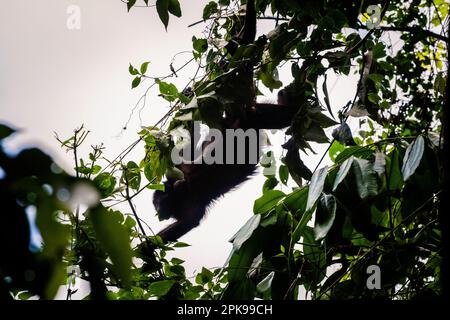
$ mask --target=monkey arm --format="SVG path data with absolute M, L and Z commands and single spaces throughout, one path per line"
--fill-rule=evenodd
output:
M 201 218 L 204 214 L 198 214 L 199 218 L 197 219 L 182 219 L 178 220 L 162 230 L 157 234 L 165 241 L 176 241 L 182 236 L 191 230 L 199 225 Z
M 185 180 L 180 180 L 170 185 L 165 192 L 160 191 L 156 191 L 154 195 L 154 204 L 160 215 L 165 219 L 172 217 L 178 220 L 158 233 L 164 241 L 175 241 L 192 229 L 198 226 L 201 220 L 204 216 L 208 207 L 217 199 L 225 194 L 243 182 L 255 172 L 256 164 L 230 165 L 224 165 L 216 164 L 214 165 L 192 165 L 188 174 L 186 170 Z
M 281 129 L 289 126 L 293 118 L 298 111 L 298 107 L 278 104 L 256 103 L 255 107 L 247 112 L 246 119 L 243 125 L 247 128 L 262 129 Z

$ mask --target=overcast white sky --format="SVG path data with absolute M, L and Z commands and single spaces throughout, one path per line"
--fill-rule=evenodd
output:
M 128 73 L 128 63 L 139 65 L 145 61 L 151 61 L 148 73 L 155 76 L 170 74 L 169 64 L 176 53 L 191 49 L 191 38 L 194 33 L 200 37 L 204 24 L 188 29 L 189 24 L 199 20 L 203 7 L 209 0 L 181 0 L 183 16 L 180 20 L 171 16 L 167 33 L 159 20 L 155 8 L 137 8 L 128 13 L 124 4 L 119 0 L 28 0 L 14 1 L 0 0 L 1 7 L 0 14 L 0 122 L 6 122 L 22 129 L 21 134 L 8 141 L 7 147 L 13 152 L 30 145 L 38 145 L 52 155 L 62 167 L 72 173 L 73 164 L 72 155 L 64 152 L 53 137 L 54 130 L 64 137 L 71 135 L 73 129 L 83 124 L 92 132 L 82 151 L 87 152 L 90 144 L 105 143 L 107 157 L 114 157 L 135 140 L 141 125 L 153 125 L 168 109 L 168 104 L 158 97 L 156 91 L 150 91 L 146 105 L 141 114 L 142 124 L 136 111 L 133 115 L 126 131 L 121 130 L 129 117 L 133 108 L 147 86 L 131 90 L 131 77 Z M 252 179 L 217 203 L 200 226 L 181 239 L 193 246 L 176 251 L 176 256 L 185 260 L 187 270 L 190 274 L 203 266 L 212 267 L 223 265 L 232 246 L 227 241 L 252 215 L 253 200 L 260 196 L 264 179 L 261 175 Z M 357 77 L 337 78 L 330 76 L 328 80 L 333 108 L 338 109 L 354 96 Z M 150 191 L 141 194 L 136 200 L 137 211 L 157 232 L 167 223 L 156 220 Z M 81 7 L 81 30 L 69 30 L 66 26 L 68 16 L 67 9 L 71 4 Z M 196 65 L 191 65 L 170 81 L 183 88 L 195 71 Z M 317 155 L 304 158 L 307 165 L 313 169 L 326 146 L 316 147 Z M 143 146 L 138 146 L 127 159 L 138 161 L 143 157 Z M 190 54 L 179 54 L 174 63 L 175 68 L 190 59 Z M 266 22 L 258 27 L 260 31 L 269 31 L 274 23 Z M 281 72 L 279 76 L 287 82 L 288 72 Z M 124 212 L 129 212 L 128 207 L 119 207 Z

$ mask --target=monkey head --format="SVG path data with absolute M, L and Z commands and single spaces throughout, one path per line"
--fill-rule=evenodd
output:
M 186 187 L 185 180 L 174 180 L 170 179 L 164 182 L 165 189 L 164 191 L 158 190 L 155 191 L 153 197 L 153 203 L 155 208 L 158 213 L 159 220 L 166 220 L 172 218 L 177 218 L 177 215 L 182 212 L 183 202 L 183 195 L 186 191 Z

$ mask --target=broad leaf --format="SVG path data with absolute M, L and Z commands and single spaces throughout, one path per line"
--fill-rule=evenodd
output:
M 289 177 L 289 170 L 287 166 L 283 165 L 282 164 L 279 168 L 279 174 L 281 182 L 285 185 L 286 185 Z
M 128 0 L 127 4 L 127 8 L 129 12 L 130 10 L 135 4 L 137 0 Z
M 281 191 L 277 190 L 267 190 L 263 195 L 263 196 L 255 200 L 253 208 L 254 213 L 257 214 L 265 213 L 266 212 L 273 208 L 285 195 L 286 194 Z
M 350 128 L 347 123 L 342 123 L 338 128 L 334 129 L 332 133 L 332 137 L 338 141 L 340 143 L 344 145 L 350 145 L 348 146 L 356 145 L 353 138 Z
M 11 128 L 5 125 L 0 124 L 0 140 L 6 138 L 15 132 L 15 130 L 11 129 Z
M 400 166 L 399 152 L 397 148 L 395 148 L 391 153 L 388 158 L 389 164 L 387 167 L 388 169 L 388 187 L 390 191 L 399 190 L 400 190 L 401 187 L 403 183 L 403 178 L 401 173 Z
M 332 190 L 335 191 L 341 182 L 344 180 L 348 173 L 352 165 L 354 157 L 352 155 L 351 157 L 344 161 L 341 165 L 335 179 Z
M 272 271 L 260 282 L 258 284 L 256 288 L 258 292 L 263 293 L 267 291 L 271 288 L 273 278 L 274 278 L 275 273 L 276 272 Z
M 418 136 L 416 140 L 408 146 L 403 161 L 403 165 L 402 170 L 403 180 L 406 181 L 412 176 L 419 165 L 421 161 L 424 151 L 424 140 L 422 136 Z
M 307 211 L 311 209 L 314 205 L 321 194 L 324 186 L 325 179 L 327 175 L 327 171 L 328 167 L 326 166 L 316 171 L 315 171 L 311 179 L 311 182 L 309 186 L 308 199 L 306 209 Z
M 315 221 L 314 232 L 315 236 L 315 240 L 321 240 L 325 237 L 332 226 L 335 219 L 336 213 L 336 198 L 332 195 L 324 195 L 320 199 L 318 203 L 316 212 Z
M 373 165 L 369 161 L 364 159 L 354 158 L 352 164 L 353 170 L 355 177 L 357 188 L 359 195 L 362 199 L 373 196 L 376 196 L 378 192 L 377 176 L 375 171 L 373 169 Z
M 238 251 L 244 242 L 250 238 L 253 233 L 253 232 L 259 225 L 261 219 L 261 215 L 257 214 L 251 217 L 246 223 L 229 241 L 233 243 L 233 250 L 234 252 Z
M 150 62 L 145 62 L 141 65 L 140 69 L 140 73 L 142 74 L 145 74 L 147 72 L 148 66 Z
M 124 285 L 129 285 L 131 281 L 131 276 L 132 254 L 128 233 L 121 223 L 113 213 L 102 206 L 98 206 L 90 212 L 97 238 L 103 248 L 108 254 L 114 266 L 114 270 L 119 278 L 122 280 Z
M 141 181 L 141 174 L 139 166 L 135 163 L 135 162 L 132 161 L 128 162 L 123 174 L 122 181 L 132 189 L 137 190 L 139 189 Z
M 94 181 L 95 185 L 99 188 L 102 195 L 102 198 L 106 198 L 112 194 L 115 188 L 116 184 L 116 178 L 110 174 L 105 172 L 101 173 L 95 177 Z
M 178 0 L 169 0 L 169 2 L 168 9 L 170 13 L 177 17 L 181 17 L 182 15 L 180 4 Z
M 384 153 L 380 152 L 376 152 L 375 155 L 375 159 L 373 167 L 374 171 L 377 172 L 378 175 L 381 176 L 385 173 L 386 167 L 386 157 Z
M 167 30 L 167 28 L 169 20 L 169 4 L 170 0 L 157 0 L 156 2 L 156 6 L 158 14 L 160 19 L 164 25 L 166 30 Z
M 149 285 L 148 291 L 151 296 L 154 296 L 161 297 L 167 294 L 176 282 L 175 280 L 164 280 L 160 281 L 154 282 Z

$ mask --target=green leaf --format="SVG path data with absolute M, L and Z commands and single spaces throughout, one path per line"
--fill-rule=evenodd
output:
M 118 216 L 114 215 L 112 211 L 108 211 L 105 207 L 99 206 L 92 210 L 90 214 L 93 224 L 97 239 L 110 258 L 113 264 L 113 269 L 117 275 L 123 282 L 125 286 L 129 285 L 131 281 L 132 251 L 130 245 L 130 239 L 127 231 L 118 219 Z
M 293 243 L 295 243 L 299 241 L 301 237 L 304 233 L 305 228 L 307 227 L 307 223 L 311 220 L 313 211 L 311 210 L 307 210 L 309 211 L 304 212 L 299 222 L 293 232 L 291 238 Z
M 208 45 L 207 40 L 203 38 L 196 38 L 194 35 L 192 38 L 193 46 L 194 50 L 200 53 L 203 53 L 207 51 Z
M 259 225 L 261 219 L 261 215 L 257 214 L 251 217 L 246 223 L 229 241 L 233 243 L 233 251 L 235 252 L 239 250 L 245 241 L 249 239 L 253 233 L 253 232 Z
M 132 75 L 138 75 L 139 73 L 139 71 L 130 64 L 129 67 L 129 73 Z
M 435 80 L 433 87 L 436 93 L 436 97 L 438 94 L 444 95 L 445 93 L 446 84 L 447 78 L 446 78 L 444 73 L 443 72 L 439 72 L 436 77 Z
M 377 83 L 381 82 L 384 78 L 384 76 L 379 74 L 369 74 L 368 77 L 370 79 L 375 83 Z
M 181 17 L 182 15 L 180 4 L 178 0 L 170 0 L 169 3 L 168 9 L 170 13 L 177 17 Z
M 135 5 L 136 1 L 137 0 L 128 0 L 127 4 L 127 8 L 129 12 L 131 8 Z
M 132 82 L 132 89 L 136 88 L 140 83 L 141 81 L 141 77 L 138 76 L 137 78 L 136 76 Z
M 195 281 L 198 284 L 203 285 L 208 283 L 211 282 L 214 276 L 213 272 L 212 272 L 204 267 L 202 267 L 202 271 L 201 272 L 197 274 Z
M 148 162 L 146 162 L 144 166 L 144 175 L 149 182 L 153 181 L 154 178 L 154 174 L 153 169 L 150 163 Z
M 373 170 L 373 166 L 369 161 L 364 159 L 354 158 L 352 164 L 353 170 L 355 177 L 357 188 L 359 195 L 362 199 L 365 199 L 372 196 L 376 196 L 378 194 L 377 173 Z
M 167 28 L 169 20 L 169 4 L 170 0 L 157 0 L 156 2 L 156 6 L 159 17 L 165 27 L 166 31 L 167 29 Z
M 163 184 L 152 184 L 148 186 L 148 189 L 154 190 L 158 190 L 164 192 L 165 190 L 165 185 Z
M 101 168 L 102 167 L 98 165 L 94 165 L 93 167 L 92 165 L 92 174 L 95 175 L 100 172 Z
M 275 224 L 277 224 L 276 223 L 278 219 L 278 215 L 275 210 L 267 215 L 265 215 L 262 219 L 260 223 L 260 226 L 265 227 L 271 226 Z
M 185 261 L 181 259 L 175 257 L 171 259 L 171 263 L 175 265 L 178 265 L 184 263 Z
M 27 300 L 35 295 L 35 294 L 32 293 L 28 291 L 23 291 L 25 292 L 21 292 L 18 296 L 19 299 L 22 300 Z
M 130 161 L 124 169 L 123 181 L 128 184 L 128 185 L 131 189 L 138 190 L 140 186 L 141 180 L 141 174 L 139 166 L 134 162 Z
M 159 90 L 162 97 L 166 100 L 170 102 L 171 102 L 175 101 L 178 97 L 179 93 L 177 88 L 174 84 L 161 81 L 162 80 L 157 79 L 156 82 L 159 86 Z
M 269 176 L 266 180 L 263 185 L 263 193 L 264 193 L 269 190 L 273 190 L 278 184 L 279 182 L 275 177 L 271 176 Z
M 403 179 L 400 167 L 399 151 L 396 147 L 387 158 L 389 164 L 387 166 L 386 165 L 388 178 L 389 178 L 388 185 L 390 191 L 400 190 L 403 183 Z
M 314 279 L 313 282 L 319 283 L 324 278 L 326 274 L 324 270 L 327 261 L 325 253 L 326 252 L 315 240 L 314 230 L 310 227 L 306 226 L 302 235 L 303 237 L 303 250 L 304 258 L 311 263 L 310 265 L 310 269 L 303 272 L 303 276 Z
M 9 136 L 15 132 L 15 130 L 10 128 L 11 127 L 5 126 L 7 125 L 0 124 L 0 140 L 7 138 Z
M 326 175 L 327 177 L 327 171 L 328 167 L 326 166 L 316 171 L 315 171 L 311 179 L 311 181 L 309 187 L 307 204 L 306 209 L 307 211 L 311 209 L 314 205 L 321 194 L 324 186 Z
M 329 150 L 329 155 L 330 159 L 334 162 L 336 161 L 336 157 L 344 150 L 345 150 L 345 146 L 340 143 L 339 141 L 335 140 L 334 140 Z
M 135 227 L 136 226 L 136 222 L 131 216 L 127 216 L 123 224 L 130 229 Z
M 254 213 L 257 214 L 264 213 L 268 211 L 274 207 L 285 195 L 286 194 L 281 191 L 277 190 L 267 190 L 263 195 L 263 196 L 255 200 L 253 208 Z
M 419 165 L 421 161 L 424 151 L 424 140 L 422 136 L 418 136 L 414 142 L 409 145 L 406 151 L 403 161 L 403 165 L 402 170 L 403 180 L 406 181 L 412 176 Z
M 376 152 L 375 154 L 375 158 L 373 166 L 374 171 L 377 172 L 378 175 L 381 176 L 385 173 L 386 167 L 386 157 L 384 153 L 380 152 Z
M 309 188 L 308 187 L 305 187 L 297 189 L 288 195 L 287 195 L 283 201 L 283 204 L 289 208 L 289 210 L 293 211 L 293 212 L 297 211 L 304 212 L 306 208 L 306 205 L 308 197 L 308 192 Z
M 375 93 L 371 92 L 367 94 L 369 95 L 367 96 L 369 101 L 375 104 L 376 104 L 382 99 Z
M 260 282 L 258 284 L 256 288 L 258 292 L 263 293 L 267 291 L 271 288 L 272 285 L 272 281 L 276 272 L 272 271 Z
M 274 66 L 270 63 L 266 64 L 263 64 L 261 68 L 259 70 L 257 76 L 259 80 L 261 80 L 264 85 L 265 86 L 271 90 L 281 88 L 283 84 L 279 79 L 278 71 L 275 66 Z
M 218 11 L 217 4 L 215 1 L 211 1 L 204 7 L 202 16 L 203 20 L 205 20 L 209 18 L 210 16 Z
M 335 191 L 340 183 L 344 180 L 350 169 L 352 165 L 354 157 L 352 155 L 351 157 L 344 161 L 341 165 L 335 179 L 332 190 Z
M 230 283 L 227 287 L 224 293 L 223 300 L 229 300 L 231 299 L 236 300 L 254 300 L 255 290 L 255 286 L 252 280 L 244 277 L 241 281 Z
M 287 166 L 283 165 L 282 164 L 279 168 L 279 174 L 281 182 L 285 185 L 286 185 L 289 177 L 289 170 Z
M 373 48 L 373 59 L 376 60 L 380 59 L 386 56 L 385 47 L 385 46 L 382 42 L 378 42 Z
M 182 242 L 178 242 L 174 244 L 173 247 L 178 248 L 189 247 L 190 245 L 186 243 Z
M 114 190 L 116 183 L 116 178 L 110 174 L 105 172 L 96 176 L 93 182 L 100 190 L 102 194 L 102 198 L 105 198 L 111 195 Z
M 162 297 L 163 296 L 167 294 L 176 282 L 175 280 L 161 280 L 163 281 L 159 281 L 151 283 L 148 289 L 148 293 L 152 296 Z
M 145 62 L 141 65 L 140 69 L 140 73 L 142 74 L 145 74 L 147 72 L 148 66 L 150 62 Z
M 336 210 L 337 206 L 335 197 L 332 195 L 323 195 L 320 199 L 318 203 L 316 212 L 315 221 L 314 232 L 316 241 L 325 238 L 328 232 L 331 228 L 334 222 L 336 214 Z
M 331 116 L 333 116 L 332 109 L 331 111 L 331 106 L 330 102 L 329 95 L 327 87 L 327 76 L 325 73 L 325 78 L 323 83 L 322 88 L 324 95 L 324 100 L 327 108 Z
M 352 156 L 366 159 L 372 156 L 373 152 L 370 148 L 366 147 L 358 146 L 351 146 L 353 147 L 349 147 L 344 150 L 336 157 L 335 162 L 338 163 L 342 162 Z
M 227 262 L 228 264 L 228 272 L 227 277 L 230 285 L 233 282 L 241 282 L 248 278 L 249 269 L 253 263 L 255 259 L 261 252 L 261 238 L 260 233 L 254 232 L 250 238 L 245 241 L 239 250 L 236 250 L 233 248 L 232 252 Z

